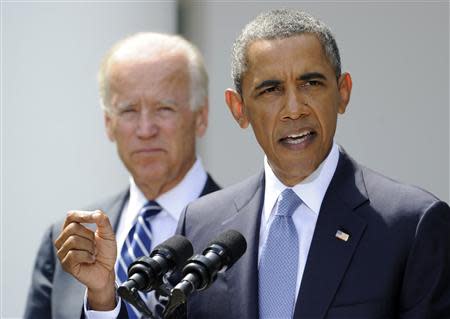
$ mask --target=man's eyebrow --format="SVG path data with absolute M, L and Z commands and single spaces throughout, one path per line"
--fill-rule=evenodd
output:
M 173 99 L 169 98 L 163 98 L 165 99 L 161 99 L 159 102 L 160 105 L 173 106 L 177 106 L 177 102 Z
M 258 90 L 263 88 L 266 87 L 273 86 L 277 86 L 282 82 L 279 80 L 266 80 L 264 81 L 263 81 L 254 88 L 254 90 Z
M 318 79 L 327 80 L 326 76 L 321 73 L 317 72 L 311 72 L 303 74 L 298 77 L 298 80 L 305 81 L 311 80 L 314 79 Z
M 118 110 L 122 110 L 128 108 L 133 105 L 135 104 L 128 100 L 123 100 L 116 103 L 116 107 Z

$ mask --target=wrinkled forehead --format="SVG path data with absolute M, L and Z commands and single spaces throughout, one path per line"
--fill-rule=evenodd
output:
M 189 71 L 186 60 L 183 56 L 172 56 L 169 55 L 158 58 L 144 59 L 139 58 L 115 60 L 109 67 L 108 74 L 110 95 L 114 95 L 123 99 L 141 99 L 143 98 L 149 102 L 154 103 L 169 99 L 183 103 L 190 98 L 190 78 Z
M 116 72 L 126 72 L 142 70 L 142 73 L 181 73 L 179 72 L 187 73 L 189 69 L 189 61 L 184 53 L 175 51 L 160 50 L 144 53 L 138 53 L 125 50 L 126 51 L 119 51 L 110 57 L 108 64 L 107 73 L 109 76 L 119 74 Z
M 118 58 L 111 61 L 108 67 L 107 74 L 111 87 L 126 83 L 133 86 L 148 85 L 156 85 L 160 82 L 180 81 L 180 85 L 182 84 L 189 85 L 189 68 L 187 58 L 181 54 L 166 54 L 154 56 Z

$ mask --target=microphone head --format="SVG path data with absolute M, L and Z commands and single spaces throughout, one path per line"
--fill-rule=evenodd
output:
M 212 245 L 216 245 L 220 246 L 225 250 L 225 254 L 229 258 L 228 263 L 228 268 L 232 266 L 246 251 L 247 245 L 246 241 L 243 235 L 239 232 L 235 230 L 227 230 L 219 235 L 208 244 L 208 248 Z
M 160 244 L 155 247 L 150 256 L 151 257 L 158 254 L 162 255 L 170 260 L 175 263 L 175 267 L 179 267 L 183 266 L 187 259 L 193 255 L 193 247 L 189 240 L 183 236 L 179 235 L 174 235 Z

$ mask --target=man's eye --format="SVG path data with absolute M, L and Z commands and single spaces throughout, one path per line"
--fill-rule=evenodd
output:
M 174 113 L 175 115 L 176 109 L 174 107 L 170 106 L 161 106 L 157 108 L 157 114 L 164 117 L 171 117 Z
M 127 113 L 133 113 L 138 111 L 136 109 L 128 108 L 130 109 L 125 109 L 121 110 L 121 112 L 122 114 Z
M 281 88 L 278 86 L 271 86 L 273 87 L 268 87 L 263 90 L 258 94 L 261 95 L 269 93 L 276 93 L 281 91 Z
M 173 112 L 175 111 L 173 107 L 167 106 L 162 106 L 158 108 L 158 111 L 163 112 Z
M 308 81 L 302 85 L 306 87 L 311 86 L 309 87 L 320 86 L 322 83 L 320 81 L 316 80 L 310 80 Z
M 129 105 L 131 106 L 122 107 L 124 108 L 119 108 L 118 113 L 121 114 L 132 113 L 137 112 L 137 108 L 133 105 Z

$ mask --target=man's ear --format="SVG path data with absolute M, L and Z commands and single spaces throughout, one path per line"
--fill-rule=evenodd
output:
M 248 127 L 249 123 L 247 116 L 244 109 L 244 104 L 241 96 L 239 93 L 232 89 L 227 89 L 225 92 L 225 100 L 234 118 L 237 122 L 242 129 L 243 127 L 243 129 Z
M 352 81 L 351 77 L 349 73 L 344 73 L 339 77 L 338 84 L 338 88 L 340 96 L 340 103 L 338 109 L 338 113 L 341 114 L 345 113 L 346 108 L 350 100 L 351 93 L 352 87 Z
M 205 133 L 207 128 L 208 122 L 209 107 L 208 106 L 208 98 L 205 98 L 204 104 L 196 110 L 194 111 L 195 121 L 196 137 L 200 137 L 204 136 Z
M 108 137 L 111 142 L 114 142 L 115 140 L 113 132 L 113 120 L 111 117 L 111 116 L 107 110 L 105 110 L 104 113 L 104 120 L 106 133 Z

